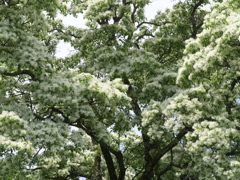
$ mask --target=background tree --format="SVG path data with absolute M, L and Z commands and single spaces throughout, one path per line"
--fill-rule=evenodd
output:
M 205 179 L 237 179 L 239 175 L 238 169 L 239 167 L 239 150 L 238 146 L 239 142 L 239 109 L 240 105 L 239 96 L 239 84 L 240 80 L 239 71 L 239 17 L 239 9 L 240 5 L 238 1 L 224 1 L 221 3 L 216 3 L 211 12 L 205 19 L 204 29 L 197 37 L 197 39 L 191 39 L 187 41 L 184 60 L 177 79 L 177 83 L 187 88 L 174 98 L 170 105 L 166 109 L 171 116 L 178 117 L 178 119 L 165 121 L 172 127 L 175 126 L 177 131 L 184 124 L 192 127 L 194 131 L 187 134 L 186 139 L 187 141 L 186 148 L 189 154 L 192 158 L 192 169 L 198 172 L 198 177 Z
M 203 8 L 210 2 L 202 0 L 188 0 L 176 3 L 172 9 L 157 13 L 154 19 L 147 21 L 143 10 L 150 1 L 146 0 L 127 1 L 123 0 L 103 0 L 93 1 L 89 0 L 59 1 L 19 1 L 1 1 L 0 49 L 1 55 L 0 65 L 1 106 L 0 110 L 1 134 L 1 160 L 0 177 L 4 179 L 78 179 L 82 177 L 93 180 L 112 179 L 137 179 L 141 180 L 152 179 L 236 179 L 239 175 L 237 169 L 239 165 L 238 157 L 239 109 L 239 66 L 238 62 L 239 44 L 239 1 L 229 0 L 216 3 L 210 13 Z M 87 22 L 87 28 L 66 27 L 55 18 L 57 12 L 75 15 L 82 12 Z M 71 56 L 58 60 L 54 55 L 58 40 L 69 41 L 76 51 Z

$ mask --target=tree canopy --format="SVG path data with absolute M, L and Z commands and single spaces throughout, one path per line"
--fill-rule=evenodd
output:
M 0 148 L 0 179 L 13 180 L 78 180 L 82 178 L 89 180 L 159 180 L 177 179 L 181 180 L 204 179 L 238 179 L 240 175 L 240 12 L 240 0 L 194 0 L 176 1 L 173 7 L 164 11 L 159 11 L 153 19 L 147 20 L 144 9 L 151 1 L 145 0 L 0 0 Z M 87 23 L 85 29 L 74 26 L 66 26 L 55 16 L 59 14 L 76 16 L 82 14 Z M 65 58 L 58 58 L 55 51 L 60 40 L 70 43 L 75 51 Z

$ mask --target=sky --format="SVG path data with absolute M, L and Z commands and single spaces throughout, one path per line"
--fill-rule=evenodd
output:
M 158 10 L 163 11 L 167 8 L 171 8 L 173 4 L 177 2 L 177 0 L 152 0 L 152 3 L 151 3 L 147 6 L 145 10 L 146 16 L 148 19 L 152 19 L 156 14 Z M 72 17 L 74 16 L 65 16 L 59 15 L 58 18 L 62 19 L 63 22 L 65 26 L 67 26 L 72 25 L 77 27 L 84 28 L 85 21 L 84 20 L 82 15 L 81 15 L 77 18 Z M 58 45 L 57 47 L 56 56 L 60 58 L 63 58 L 69 55 L 73 50 L 70 45 L 69 43 L 64 43 L 62 40 Z

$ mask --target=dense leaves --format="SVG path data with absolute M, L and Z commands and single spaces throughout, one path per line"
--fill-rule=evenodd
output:
M 239 156 L 240 130 L 239 117 L 240 105 L 240 66 L 239 62 L 240 42 L 240 2 L 235 0 L 214 1 L 196 0 L 177 1 L 173 7 L 157 13 L 154 19 L 146 20 L 144 9 L 151 2 L 147 0 L 79 0 L 65 1 L 1 0 L 0 8 L 0 141 L 0 179 L 51 179 L 60 180 L 64 179 L 75 180 L 81 178 L 92 180 L 100 180 L 109 179 L 113 180 L 134 179 L 144 180 L 177 179 L 238 179 L 240 162 Z M 76 16 L 82 14 L 87 23 L 85 29 L 72 26 L 65 27 L 60 20 L 56 18 L 57 13 Z M 72 54 L 64 59 L 55 57 L 57 43 L 61 40 L 70 43 L 74 50 Z

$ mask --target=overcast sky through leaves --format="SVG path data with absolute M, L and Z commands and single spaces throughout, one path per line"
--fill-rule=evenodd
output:
M 153 0 L 151 4 L 148 4 L 150 5 L 146 7 L 146 17 L 149 19 L 153 19 L 156 14 L 158 10 L 163 11 L 167 8 L 171 8 L 172 6 L 176 1 L 177 0 Z M 59 15 L 59 18 L 61 18 L 66 26 L 72 25 L 72 26 L 84 28 L 85 26 L 85 22 L 82 15 L 78 15 L 80 16 L 77 18 L 73 18 L 75 17 L 68 15 L 69 16 L 65 16 Z M 61 41 L 58 46 L 56 55 L 57 57 L 61 57 L 63 58 L 69 55 L 73 50 L 70 45 L 71 44 L 65 43 L 62 41 Z

